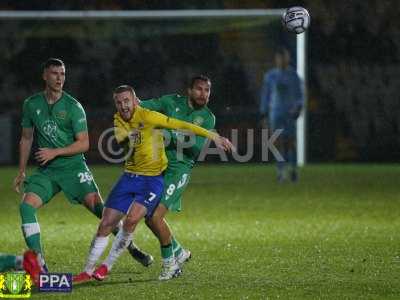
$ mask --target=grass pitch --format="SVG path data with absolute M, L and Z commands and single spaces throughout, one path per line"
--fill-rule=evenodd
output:
M 184 266 L 182 277 L 166 282 L 158 282 L 161 261 L 157 240 L 142 223 L 136 231 L 135 242 L 157 259 L 151 268 L 144 268 L 132 260 L 128 253 L 123 254 L 106 281 L 83 284 L 73 288 L 72 294 L 48 294 L 34 292 L 31 299 L 279 299 L 400 299 L 400 219 L 399 166 L 350 165 L 342 166 L 329 165 L 309 166 L 301 170 L 300 181 L 296 184 L 277 184 L 272 165 L 202 165 L 195 168 L 190 184 L 184 196 L 184 211 L 178 214 L 169 214 L 168 219 L 178 240 L 193 253 L 193 259 Z M 51 271 L 77 273 L 82 270 L 91 239 L 99 221 L 82 207 L 70 205 L 60 193 L 50 204 L 39 210 L 38 216 L 48 265 Z M 21 232 L 18 208 L 19 196 L 12 192 L 11 184 L 17 169 L 3 167 L 0 171 L 0 223 L 2 230 L 0 237 L 0 252 L 21 254 L 25 247 Z M 119 177 L 121 167 L 96 166 L 91 168 L 104 197 L 106 197 L 112 184 Z

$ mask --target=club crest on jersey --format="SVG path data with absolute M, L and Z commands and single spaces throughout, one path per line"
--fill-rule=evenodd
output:
M 48 120 L 46 121 L 45 121 L 42 127 L 43 129 L 43 131 L 50 139 L 55 140 L 56 140 L 57 136 L 57 124 L 52 120 Z
M 56 113 L 56 117 L 61 119 L 65 119 L 67 114 L 67 112 L 65 111 L 60 111 Z
M 193 123 L 199 126 L 201 126 L 201 125 L 204 121 L 204 119 L 202 117 L 198 116 L 193 120 Z
M 140 131 L 137 129 L 133 129 L 130 133 L 128 137 L 130 142 L 130 146 L 134 147 L 135 146 L 141 144 L 142 140 L 142 136 Z
M 36 110 L 37 115 L 39 115 L 41 112 L 41 110 L 39 109 Z

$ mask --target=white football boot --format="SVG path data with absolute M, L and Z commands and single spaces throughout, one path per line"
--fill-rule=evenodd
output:
M 182 250 L 180 254 L 176 257 L 176 259 L 180 267 L 181 265 L 181 268 L 183 264 L 191 259 L 192 255 L 190 251 L 182 248 Z
M 161 273 L 159 276 L 159 280 L 163 281 L 164 280 L 168 280 L 181 275 L 182 271 L 178 263 L 175 258 L 168 260 L 163 262 Z

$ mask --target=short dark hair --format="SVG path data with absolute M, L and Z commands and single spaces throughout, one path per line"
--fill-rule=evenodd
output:
M 210 78 L 204 75 L 195 75 L 197 76 L 193 76 L 190 80 L 189 87 L 192 88 L 193 88 L 195 83 L 197 82 L 195 81 L 199 81 L 208 82 L 211 86 L 211 82 Z
M 57 58 L 49 58 L 43 65 L 43 69 L 47 69 L 51 66 L 56 66 L 60 67 L 61 66 L 65 66 L 64 62 L 61 59 Z
M 129 91 L 130 92 L 134 95 L 135 95 L 135 91 L 133 87 L 129 85 L 124 84 L 126 85 L 121 85 L 115 88 L 113 92 L 113 94 L 119 94 L 123 92 Z

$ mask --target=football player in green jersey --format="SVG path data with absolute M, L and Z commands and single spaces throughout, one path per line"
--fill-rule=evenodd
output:
M 181 202 L 182 195 L 188 184 L 193 166 L 205 143 L 206 139 L 202 137 L 196 136 L 193 145 L 183 149 L 182 155 L 178 154 L 179 143 L 186 137 L 175 131 L 169 130 L 170 141 L 166 148 L 166 153 L 168 160 L 168 166 L 164 174 L 164 195 L 152 218 L 146 221 L 149 227 L 159 239 L 163 261 L 164 265 L 168 265 L 168 262 L 174 259 L 181 265 L 191 257 L 191 252 L 183 248 L 173 235 L 167 223 L 164 218 L 168 211 L 180 212 L 182 207 Z M 153 110 L 160 112 L 170 117 L 185 121 L 190 122 L 209 130 L 213 129 L 215 125 L 215 117 L 206 105 L 208 104 L 211 90 L 211 82 L 208 77 L 201 75 L 192 78 L 188 90 L 188 96 L 172 95 L 166 95 L 156 99 L 152 99 L 141 102 L 141 106 Z M 170 279 L 168 275 L 161 273 L 160 278 Z M 166 267 L 162 270 L 168 270 Z
M 23 194 L 20 210 L 23 234 L 28 248 L 35 251 L 41 257 L 45 272 L 47 268 L 43 259 L 43 250 L 40 238 L 40 228 L 36 216 L 36 210 L 48 203 L 58 193 L 62 190 L 70 202 L 84 205 L 88 210 L 100 219 L 103 211 L 103 202 L 91 172 L 86 164 L 83 153 L 89 150 L 89 139 L 85 112 L 81 104 L 71 96 L 62 90 L 65 80 L 65 65 L 61 59 L 49 58 L 44 65 L 43 76 L 45 83 L 45 90 L 26 99 L 23 104 L 22 121 L 22 132 L 19 149 L 19 172 L 14 181 L 14 187 L 17 192 Z M 34 131 L 36 132 L 39 149 L 34 155 L 40 165 L 36 171 L 27 178 L 25 174 L 28 159 L 30 155 Z M 153 260 L 151 256 L 141 252 L 131 243 L 129 251 L 135 259 L 145 265 L 151 264 Z

